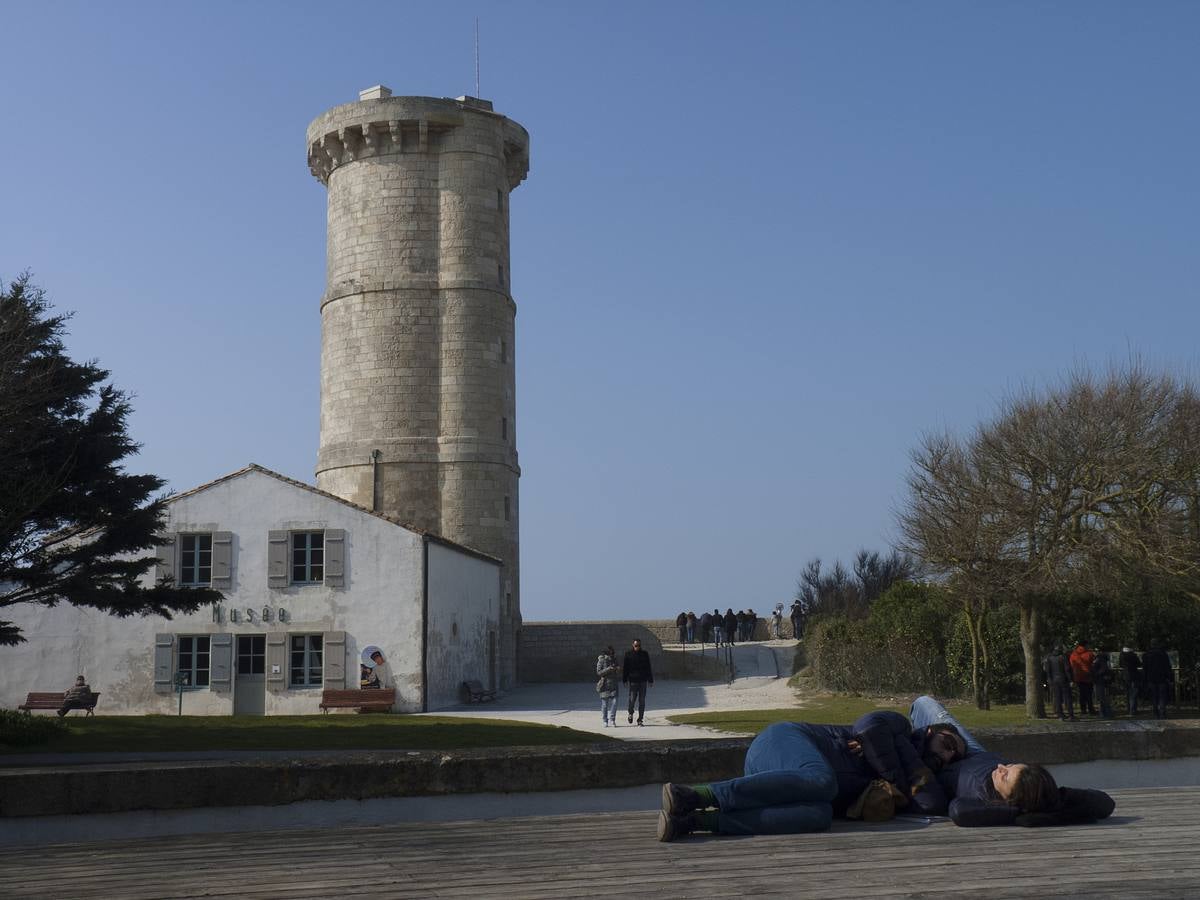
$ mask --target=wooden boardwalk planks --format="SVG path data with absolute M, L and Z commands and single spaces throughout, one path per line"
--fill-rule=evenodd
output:
M 664 845 L 654 841 L 655 813 L 643 812 L 371 826 L 192 836 L 0 850 L 0 898 L 106 898 L 110 900 L 199 897 L 298 898 L 361 897 L 480 898 L 606 897 L 653 894 L 656 898 L 774 896 L 833 898 L 985 896 L 989 898 L 1074 896 L 1135 898 L 1200 897 L 1200 787 L 1116 791 L 1117 814 L 1105 824 L 1055 829 L 961 829 L 943 821 L 927 824 L 896 822 L 875 826 L 841 823 L 825 834 L 743 838 L 698 837 Z

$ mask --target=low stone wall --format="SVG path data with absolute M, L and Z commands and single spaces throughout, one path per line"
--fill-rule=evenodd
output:
M 663 663 L 662 641 L 647 623 L 622 621 L 618 622 L 527 622 L 522 625 L 519 641 L 518 679 L 524 683 L 595 681 L 595 662 L 602 648 L 610 645 L 615 649 L 618 665 L 634 640 L 638 639 L 650 655 L 652 667 L 657 674 Z
M 703 741 L 615 743 L 548 747 L 501 748 L 472 751 L 366 751 L 266 760 L 112 764 L 0 769 L 0 818 L 226 806 L 271 806 L 310 800 L 364 799 L 455 794 L 536 792 L 629 787 L 671 781 L 696 784 L 740 775 L 750 738 Z M 977 729 L 974 734 L 990 749 L 1008 758 L 1031 759 L 1050 765 L 1098 760 L 1149 760 L 1200 757 L 1200 727 L 1135 725 L 1123 727 L 1066 729 L 1034 726 L 1027 729 Z
M 518 680 L 523 683 L 574 682 L 593 680 L 595 662 L 601 648 L 610 645 L 616 650 L 618 664 L 636 637 L 651 656 L 651 661 L 656 677 L 684 679 L 724 680 L 726 671 L 712 659 L 680 661 L 674 658 L 683 654 L 663 654 L 663 644 L 678 644 L 678 630 L 673 620 L 645 620 L 641 621 L 546 622 L 524 622 L 519 639 Z M 759 619 L 754 640 L 767 640 L 769 622 Z M 790 622 L 785 619 L 783 633 L 786 638 L 791 634 Z

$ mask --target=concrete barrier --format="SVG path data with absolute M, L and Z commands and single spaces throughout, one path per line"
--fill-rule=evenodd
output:
M 728 778 L 741 773 L 749 737 L 707 741 L 657 742 L 436 752 L 366 751 L 249 761 L 210 761 L 0 769 L 0 816 L 17 817 L 234 806 L 271 806 L 310 800 L 365 799 L 479 793 L 517 793 L 627 787 L 669 781 L 692 783 Z M 986 747 L 1010 758 L 1056 764 L 1104 760 L 1153 760 L 1200 756 L 1200 727 L 1123 723 L 1106 727 L 1001 729 L 975 731 Z

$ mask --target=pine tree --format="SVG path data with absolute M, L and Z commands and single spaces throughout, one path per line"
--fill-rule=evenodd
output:
M 45 294 L 24 275 L 0 289 L 0 614 L 13 605 L 32 603 L 53 606 L 61 601 L 102 610 L 120 616 L 190 612 L 221 597 L 215 590 L 180 588 L 166 581 L 145 588 L 140 579 L 155 563 L 154 549 L 165 512 L 161 478 L 125 473 L 124 461 L 140 449 L 126 431 L 131 407 L 125 394 L 106 382 L 110 373 L 92 362 L 76 363 L 66 354 L 63 342 L 68 315 L 53 315 Z M 0 646 L 26 640 L 14 623 L 0 619 Z

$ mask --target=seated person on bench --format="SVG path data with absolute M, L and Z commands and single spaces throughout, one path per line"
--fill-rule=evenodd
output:
M 71 709 L 85 709 L 92 705 L 92 691 L 82 674 L 77 676 L 74 686 L 65 692 L 63 704 L 57 711 L 58 717 L 64 717 Z

